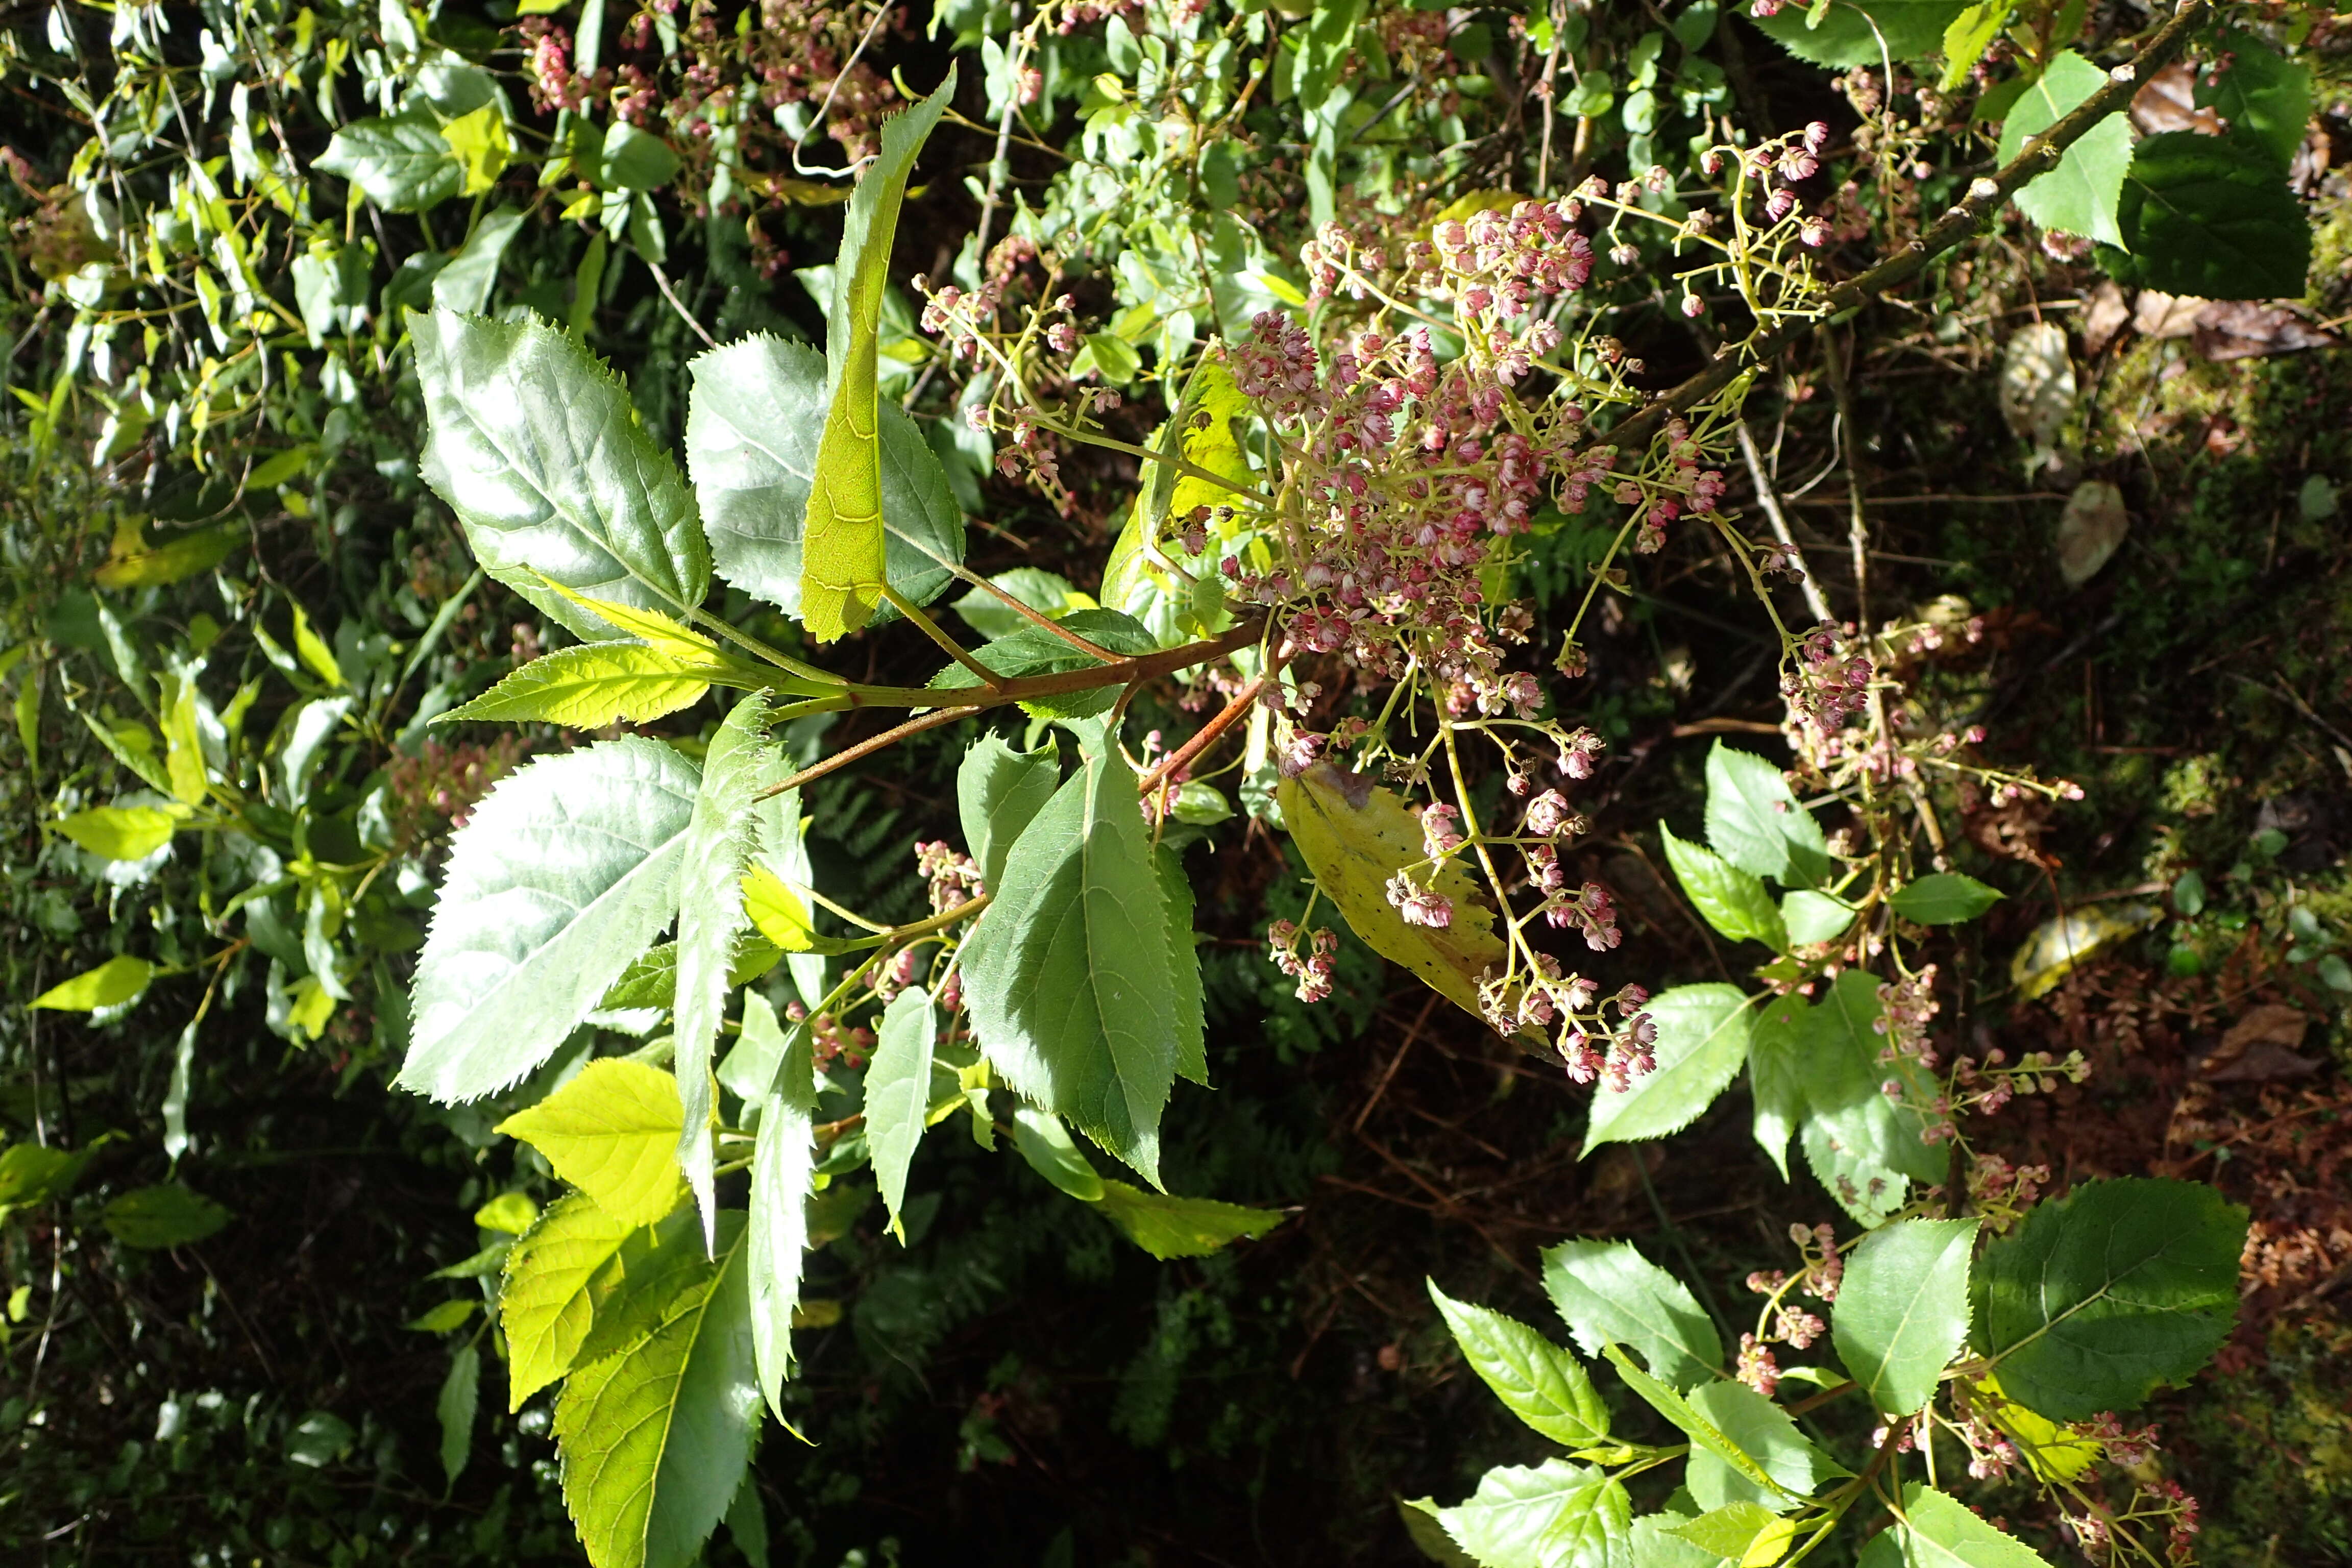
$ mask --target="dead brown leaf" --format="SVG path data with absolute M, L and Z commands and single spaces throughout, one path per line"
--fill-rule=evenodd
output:
M 2135 328 L 2142 336 L 2159 340 L 2189 337 L 2194 331 L 2199 313 L 2208 302 L 2199 298 L 2170 295 L 2146 289 L 2136 299 L 2133 320 Z
M 2295 1051 L 2308 1031 L 2309 1016 L 2292 1005 L 2273 1003 L 2254 1006 L 2224 1034 L 2220 1044 L 2199 1063 L 2199 1075 L 2212 1082 L 2271 1082 L 2311 1077 L 2321 1069 L 2322 1063 Z
M 2131 309 L 2125 301 L 2120 287 L 2112 279 L 2103 279 L 2086 298 L 2083 329 L 2086 351 L 2094 357 L 2103 353 L 2132 318 Z
M 2136 93 L 2129 111 L 2133 125 L 2144 134 L 2187 130 L 2205 134 L 2221 134 L 2221 117 L 2210 107 L 2200 109 L 2194 105 L 2195 70 L 2185 63 L 2174 63 L 2154 76 Z
M 2281 354 L 2338 345 L 2340 341 L 2292 310 L 2277 305 L 2251 301 L 2214 301 L 2206 303 L 2194 314 L 2193 350 L 2207 360 L 2220 361 Z

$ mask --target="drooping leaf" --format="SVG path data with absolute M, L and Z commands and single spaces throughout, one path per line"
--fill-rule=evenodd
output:
M 538 1067 L 591 1010 L 673 915 L 672 888 L 700 781 L 693 764 L 670 746 L 628 737 L 535 762 L 499 782 L 457 836 L 426 945 L 420 955 L 413 1006 L 412 1043 L 399 1082 L 445 1102 L 477 1098 L 513 1083 Z
M 708 672 L 661 650 L 634 643 L 599 642 L 559 649 L 519 668 L 474 700 L 436 716 L 436 724 L 468 720 L 506 721 L 543 721 L 579 729 L 598 729 L 620 721 L 639 724 L 690 706 L 709 689 Z
M 1142 818 L 1136 776 L 1108 744 L 1096 750 L 1027 825 L 1006 858 L 1003 883 L 962 947 L 968 1005 L 982 1049 L 1009 1086 L 1077 1128 L 1157 1184 L 1159 1120 L 1171 1090 L 1178 1052 L 1161 893 Z
M 1966 1342 L 1969 1317 L 1969 1280 L 1971 1254 L 1980 1221 L 1974 1218 L 1944 1220 L 1912 1218 L 1882 1226 L 1864 1238 L 1848 1263 L 1833 1311 L 1833 1337 L 1840 1359 L 1885 1417 L 1904 1417 L 1916 1413 L 1933 1394 L 1945 1367 Z
M 436 1398 L 436 1415 L 440 1429 L 440 1458 L 447 1482 L 452 1486 L 465 1468 L 470 1454 L 472 1433 L 478 1409 L 480 1361 L 478 1349 L 471 1342 L 459 1346 L 453 1354 L 452 1363 Z
M 714 1234 L 716 1205 L 712 1124 L 716 1110 L 710 1069 L 713 1047 L 722 1018 L 738 936 L 746 925 L 740 881 L 752 851 L 754 795 L 782 775 L 782 753 L 767 734 L 771 710 L 765 695 L 755 691 L 740 700 L 712 738 L 705 757 L 701 783 L 684 843 L 677 886 L 677 948 L 674 1059 L 682 1121 L 677 1158 L 700 1210 L 707 1239 Z
M 1138 1246 L 1160 1260 L 1206 1256 L 1242 1237 L 1258 1237 L 1280 1224 L 1285 1216 L 1278 1211 L 1252 1208 L 1209 1199 L 1186 1197 L 1145 1191 L 1114 1180 L 1106 1180 L 1096 1205 Z
M 2235 132 L 2217 137 L 2184 131 L 2150 135 L 2137 145 L 2117 211 L 2123 249 L 2100 248 L 2099 264 L 2119 282 L 2209 300 L 2296 299 L 2304 295 L 2313 245 L 2309 218 L 2268 149 L 2250 135 Z
M 1904 1521 L 1899 1529 L 1904 1568 L 2053 1568 L 2044 1557 L 1982 1519 L 1965 1504 L 1916 1480 L 1905 1488 Z
M 1675 987 L 1655 997 L 1646 1009 L 1656 1030 L 1654 1070 L 1633 1079 L 1623 1090 L 1604 1080 L 1593 1091 L 1583 1155 L 1604 1144 L 1664 1137 L 1692 1123 L 1728 1084 L 1747 1058 L 1753 1018 L 1748 999 L 1735 985 L 1706 984 Z
M 2007 1395 L 2052 1421 L 2070 1422 L 2137 1406 L 2160 1385 L 2184 1383 L 2218 1351 L 2235 1320 L 2238 1263 L 2248 1226 L 2246 1211 L 2202 1183 L 2131 1178 L 2082 1184 L 2064 1199 L 2040 1205 L 2014 1231 L 1988 1247 L 1976 1269 L 1975 1342 L 1993 1358 Z
M 1486 1568 L 1603 1568 L 1610 1541 L 1623 1534 L 1631 1523 L 1631 1504 L 1621 1484 L 1604 1471 L 1555 1458 L 1537 1467 L 1500 1467 L 1487 1471 L 1471 1500 L 1439 1511 L 1439 1520 L 1458 1544 Z
M 556 1402 L 554 1420 L 566 1503 L 593 1568 L 685 1568 L 697 1555 L 735 1494 L 749 1458 L 760 1410 L 740 1215 L 723 1215 L 718 1262 L 700 1265 L 708 1281 L 680 1296 L 654 1331 L 624 1352 L 573 1372 Z
M 82 1012 L 120 1006 L 143 993 L 154 970 L 148 961 L 129 955 L 118 955 L 93 968 L 47 989 L 28 1003 L 28 1007 Z
M 466 170 L 430 119 L 373 117 L 354 121 L 338 129 L 312 167 L 351 181 L 376 205 L 388 212 L 419 212 L 437 205 L 459 195 Z
M 603 1277 L 635 1228 L 614 1218 L 584 1193 L 575 1192 L 556 1200 L 505 1255 L 503 1280 L 499 1300 L 501 1326 L 508 1341 L 510 1412 L 519 1411 L 531 1395 L 569 1373 L 592 1323 Z
M 232 1215 L 226 1208 L 175 1183 L 134 1189 L 113 1198 L 101 1212 L 101 1222 L 119 1243 L 139 1248 L 164 1248 L 190 1244 L 211 1237 L 228 1224 Z
M 1415 871 L 1415 880 L 1451 902 L 1452 919 L 1443 929 L 1407 924 L 1384 890 L 1392 875 L 1426 858 L 1420 825 L 1394 793 L 1364 776 L 1320 761 L 1275 790 L 1283 821 L 1323 895 L 1338 907 L 1352 932 L 1376 952 L 1412 971 L 1433 988 L 1475 1016 L 1479 1016 L 1478 977 L 1503 965 L 1506 948 L 1494 931 L 1494 916 L 1458 859 L 1449 859 L 1432 875 L 1427 867 Z
M 1661 821 L 1660 830 L 1666 856 L 1686 897 L 1713 928 L 1732 941 L 1759 941 L 1777 950 L 1786 949 L 1790 934 L 1760 877 L 1730 864 L 1706 847 L 1680 839 Z
M 1024 1103 L 1015 1107 L 1013 1119 L 1015 1149 L 1028 1165 L 1059 1190 L 1084 1202 L 1096 1203 L 1105 1195 L 1105 1182 L 1058 1118 Z
M 169 842 L 180 820 L 173 811 L 153 806 L 110 806 L 87 809 L 60 819 L 55 826 L 64 836 L 91 854 L 113 861 L 142 861 Z
M 800 614 L 803 527 L 828 402 L 824 359 L 804 343 L 756 335 L 704 354 L 692 361 L 693 389 L 687 434 L 688 464 L 709 536 L 716 571 L 726 581 L 794 615 Z M 878 402 L 881 500 L 887 574 L 893 589 L 914 604 L 929 604 L 949 586 L 964 551 L 964 524 L 944 469 L 918 426 L 891 402 Z
M 457 514 L 483 569 L 585 641 L 611 639 L 616 629 L 550 588 L 551 582 L 583 595 L 687 618 L 707 593 L 710 557 L 694 506 L 669 457 L 637 421 L 625 388 L 575 338 L 536 321 L 495 321 L 440 310 L 409 319 L 430 427 L 421 467 L 425 478 Z
M 1611 1343 L 1622 1343 L 1639 1352 L 1656 1375 L 1676 1387 L 1688 1387 L 1713 1375 L 1722 1361 L 1722 1343 L 1712 1322 L 1683 1283 L 1643 1257 L 1630 1242 L 1610 1243 L 1581 1239 L 1564 1242 L 1541 1253 L 1544 1286 L 1580 1349 L 1589 1357 L 1599 1357 Z
M 1705 818 L 1708 847 L 1735 867 L 1788 884 L 1812 884 L 1828 877 L 1832 865 L 1819 822 L 1794 797 L 1780 770 L 1760 757 L 1726 746 L 1718 741 L 1710 750 L 1706 765 L 1707 794 Z
M 877 387 L 877 336 L 892 240 L 914 160 L 955 89 L 953 68 L 933 95 L 884 124 L 879 158 L 866 169 L 848 205 L 834 268 L 834 294 L 827 311 L 828 404 L 803 526 L 800 605 L 803 626 L 818 643 L 831 642 L 864 626 L 880 603 L 887 572 Z
M 2019 210 L 2045 228 L 2082 237 L 2114 247 L 2124 243 L 2116 215 L 2124 180 L 2134 157 L 2127 115 L 2117 109 L 2069 146 L 2054 167 L 2032 179 L 2015 194 Z M 2106 73 L 2070 48 L 2059 51 L 2012 106 L 2002 123 L 1998 159 L 2003 166 L 2015 159 L 2027 144 L 2107 84 Z
M 1924 924 L 1957 924 L 1979 917 L 2004 896 L 1997 890 L 1962 874 L 1935 873 L 1912 880 L 1889 898 L 1890 906 L 1904 918 Z
M 1806 1114 L 1803 1047 L 1811 1027 L 1809 1005 L 1800 996 L 1769 997 L 1759 1011 L 1749 1034 L 1748 1068 L 1755 1141 L 1773 1161 L 1784 1181 L 1788 1178 L 1788 1145 Z
M 884 1012 L 866 1078 L 866 1130 L 876 1176 L 888 1214 L 890 1230 L 904 1243 L 907 1238 L 902 1220 L 907 1176 L 926 1124 L 937 1024 L 936 1009 L 927 989 L 912 985 L 892 999 Z
M 504 1120 L 496 1131 L 529 1142 L 546 1157 L 560 1176 L 578 1187 L 615 1220 L 633 1226 L 652 1224 L 676 1208 L 683 1181 L 677 1153 L 682 1120 L 676 1078 L 640 1062 L 610 1057 L 590 1062 L 579 1074 L 541 1102 Z
M 1878 66 L 1889 58 L 1897 63 L 1920 60 L 1941 47 L 1948 28 L 1968 7 L 1968 0 L 1840 0 L 1816 17 L 1806 5 L 1788 4 L 1771 16 L 1755 18 L 1755 25 L 1799 58 L 1827 67 Z
M 1018 752 L 992 732 L 982 737 L 967 749 L 956 775 L 959 814 L 969 854 L 979 866 L 984 885 L 992 889 L 1001 884 L 1004 860 L 1021 832 L 1060 786 L 1057 750 L 1050 743 L 1032 752 Z
M 1515 1415 L 1541 1435 L 1573 1449 L 1604 1442 L 1609 1435 L 1609 1414 L 1589 1375 L 1573 1356 L 1551 1343 L 1534 1329 L 1496 1311 L 1450 1298 L 1430 1281 L 1429 1291 L 1469 1365 Z

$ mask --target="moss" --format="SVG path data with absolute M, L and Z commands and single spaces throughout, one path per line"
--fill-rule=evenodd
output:
M 2213 1564 L 2305 1564 L 2352 1561 L 2352 1330 L 2339 1324 L 2282 1324 L 2271 1332 L 2268 1363 L 2257 1370 L 2200 1382 L 2174 1426 L 2173 1445 L 2188 1458 L 2188 1477 L 2203 1507 L 2204 1529 L 2198 1556 Z

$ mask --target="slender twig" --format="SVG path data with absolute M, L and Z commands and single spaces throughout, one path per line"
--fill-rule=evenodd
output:
M 844 750 L 759 792 L 752 799 L 762 800 L 808 784 L 919 732 L 961 721 L 982 711 L 977 705 L 937 710 L 917 717 Z
M 1765 467 L 1759 447 L 1745 420 L 1736 424 L 1737 437 L 1760 506 L 1771 526 L 1776 538 L 1787 548 L 1791 564 L 1796 568 L 1808 608 L 1819 622 L 1831 622 L 1835 618 L 1795 539 Z
M 1106 663 L 1117 662 L 1120 656 L 1100 647 L 1058 621 L 1042 613 L 1000 585 L 960 565 L 950 567 L 959 579 L 996 597 L 1003 605 L 1031 623 L 1053 634 L 1072 647 Z
M 1251 680 L 1229 701 L 1228 705 L 1189 741 L 1157 765 L 1140 783 L 1139 792 L 1148 796 L 1177 772 L 1186 768 L 1246 711 L 1267 684 L 1269 677 L 1261 676 Z
M 1094 667 L 1005 679 L 1000 688 L 904 688 L 852 684 L 837 694 L 796 706 L 799 712 L 838 710 L 871 706 L 895 706 L 924 710 L 946 700 L 961 708 L 980 709 L 1148 680 L 1215 660 L 1257 640 L 1264 631 L 1264 617 L 1254 616 L 1216 637 Z
M 659 262 L 647 259 L 646 264 L 656 282 L 658 289 L 677 316 L 696 333 L 708 347 L 715 349 L 720 345 L 680 301 Z
M 1752 366 L 1769 362 L 1821 320 L 1833 319 L 1918 276 L 1931 260 L 1976 236 L 2018 188 L 2053 166 L 2068 148 L 2110 114 L 2126 106 L 2137 89 L 2184 48 L 2192 32 L 2212 13 L 2211 0 L 2188 0 L 2127 65 L 2110 70 L 2107 83 L 2032 142 L 2009 164 L 1971 183 L 1966 197 L 1895 255 L 1825 292 L 1811 313 L 1742 342 L 1726 345 L 1704 369 L 1658 395 L 1612 430 L 1608 437 L 1622 449 L 1644 447 L 1667 419 L 1726 387 Z

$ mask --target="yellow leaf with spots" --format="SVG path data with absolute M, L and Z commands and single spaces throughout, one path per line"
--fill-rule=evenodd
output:
M 1281 784 L 1276 793 L 1284 821 L 1324 897 L 1338 906 L 1351 931 L 1374 951 L 1414 972 L 1434 989 L 1474 1015 L 1478 1015 L 1477 982 L 1489 969 L 1501 972 L 1507 952 L 1475 882 L 1457 862 L 1449 860 L 1432 876 L 1425 866 L 1422 827 L 1393 792 L 1325 761 Z M 1416 867 L 1413 879 L 1450 900 L 1454 911 L 1449 924 L 1440 929 L 1408 925 L 1385 896 L 1389 879 L 1406 867 Z

